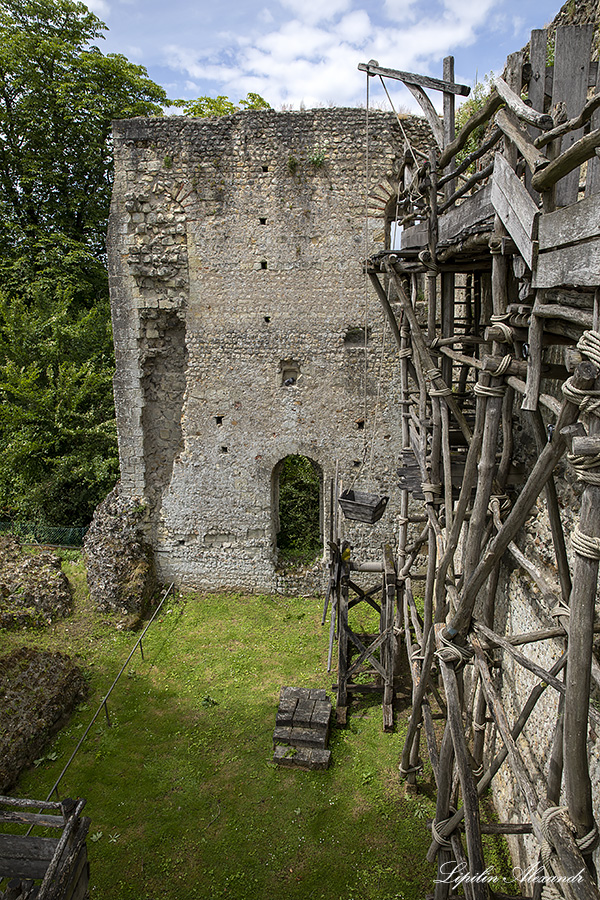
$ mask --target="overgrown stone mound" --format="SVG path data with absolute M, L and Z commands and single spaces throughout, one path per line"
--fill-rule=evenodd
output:
M 69 615 L 72 608 L 72 592 L 68 580 L 62 571 L 60 558 L 51 552 L 45 551 L 33 554 L 25 554 L 17 540 L 8 536 L 0 538 L 0 626 L 6 628 L 37 627 L 49 624 L 54 620 Z
M 139 617 L 145 612 L 157 587 L 152 550 L 145 536 L 144 527 L 146 508 L 138 501 L 122 497 L 118 484 L 96 510 L 84 541 L 84 556 L 87 572 L 87 580 L 91 598 L 101 610 L 114 612 L 130 617 Z
M 75 706 L 85 698 L 87 691 L 87 684 L 80 670 L 67 655 L 23 647 L 0 658 L 0 782 L 0 793 L 6 793 L 16 782 L 21 771 L 43 755 L 44 748 L 53 735 L 65 722 Z

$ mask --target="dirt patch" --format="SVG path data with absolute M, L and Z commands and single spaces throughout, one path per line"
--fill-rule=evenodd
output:
M 25 554 L 18 541 L 11 537 L 1 537 L 0 542 L 0 627 L 8 628 L 37 627 L 51 624 L 55 619 L 64 617 L 70 614 L 72 607 L 72 592 L 67 578 L 61 570 L 61 559 L 49 551 Z
M 6 793 L 16 782 L 21 771 L 41 756 L 46 745 L 58 729 L 65 723 L 74 707 L 83 700 L 87 692 L 87 684 L 80 670 L 67 655 L 25 647 L 0 658 L 0 793 Z

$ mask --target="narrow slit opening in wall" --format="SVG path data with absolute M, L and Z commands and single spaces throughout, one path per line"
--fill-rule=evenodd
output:
M 267 261 L 265 260 L 261 260 L 260 265 L 261 270 L 266 270 L 268 267 Z
M 259 217 L 259 224 L 261 225 L 265 225 L 267 224 L 267 220 L 266 217 Z
M 226 446 L 221 446 L 220 451 L 222 453 L 228 453 L 228 447 Z
M 364 430 L 365 426 L 365 421 L 362 417 L 361 419 L 357 420 L 356 424 L 358 430 Z
M 296 384 L 301 374 L 299 363 L 291 359 L 280 361 L 279 369 L 281 376 L 281 386 L 290 387 Z
M 268 324 L 269 323 L 271 322 L 271 317 L 269 316 L 264 316 L 264 322 Z
M 291 454 L 278 463 L 273 472 L 274 508 L 277 535 L 276 544 L 278 561 L 300 565 L 305 565 L 315 561 L 322 554 L 322 470 L 311 458 Z
M 218 426 L 222 426 L 224 417 L 222 415 L 219 415 L 215 416 L 215 422 L 217 425 Z
M 262 172 L 268 172 L 269 170 L 269 166 L 267 165 L 262 165 Z

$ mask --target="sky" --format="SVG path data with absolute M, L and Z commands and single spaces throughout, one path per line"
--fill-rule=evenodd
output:
M 442 59 L 449 54 L 455 57 L 455 81 L 472 86 L 489 72 L 501 73 L 507 55 L 527 43 L 531 30 L 548 25 L 562 4 L 557 0 L 317 0 L 210 0 L 86 0 L 86 4 L 109 28 L 100 46 L 104 53 L 117 52 L 146 67 L 151 78 L 165 88 L 170 99 L 226 95 L 236 104 L 250 92 L 257 92 L 276 109 L 365 105 L 367 76 L 356 68 L 359 63 L 375 59 L 382 66 L 442 78 Z M 385 80 L 395 107 L 417 112 L 415 101 L 401 84 Z M 370 79 L 370 104 L 390 109 L 378 79 Z M 439 94 L 431 96 L 439 109 Z

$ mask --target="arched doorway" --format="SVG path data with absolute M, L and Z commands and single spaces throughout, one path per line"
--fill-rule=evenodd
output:
M 277 561 L 284 564 L 301 565 L 313 563 L 322 553 L 322 470 L 311 458 L 299 455 L 289 455 L 278 463 L 273 472 L 273 497 L 274 503 Z

